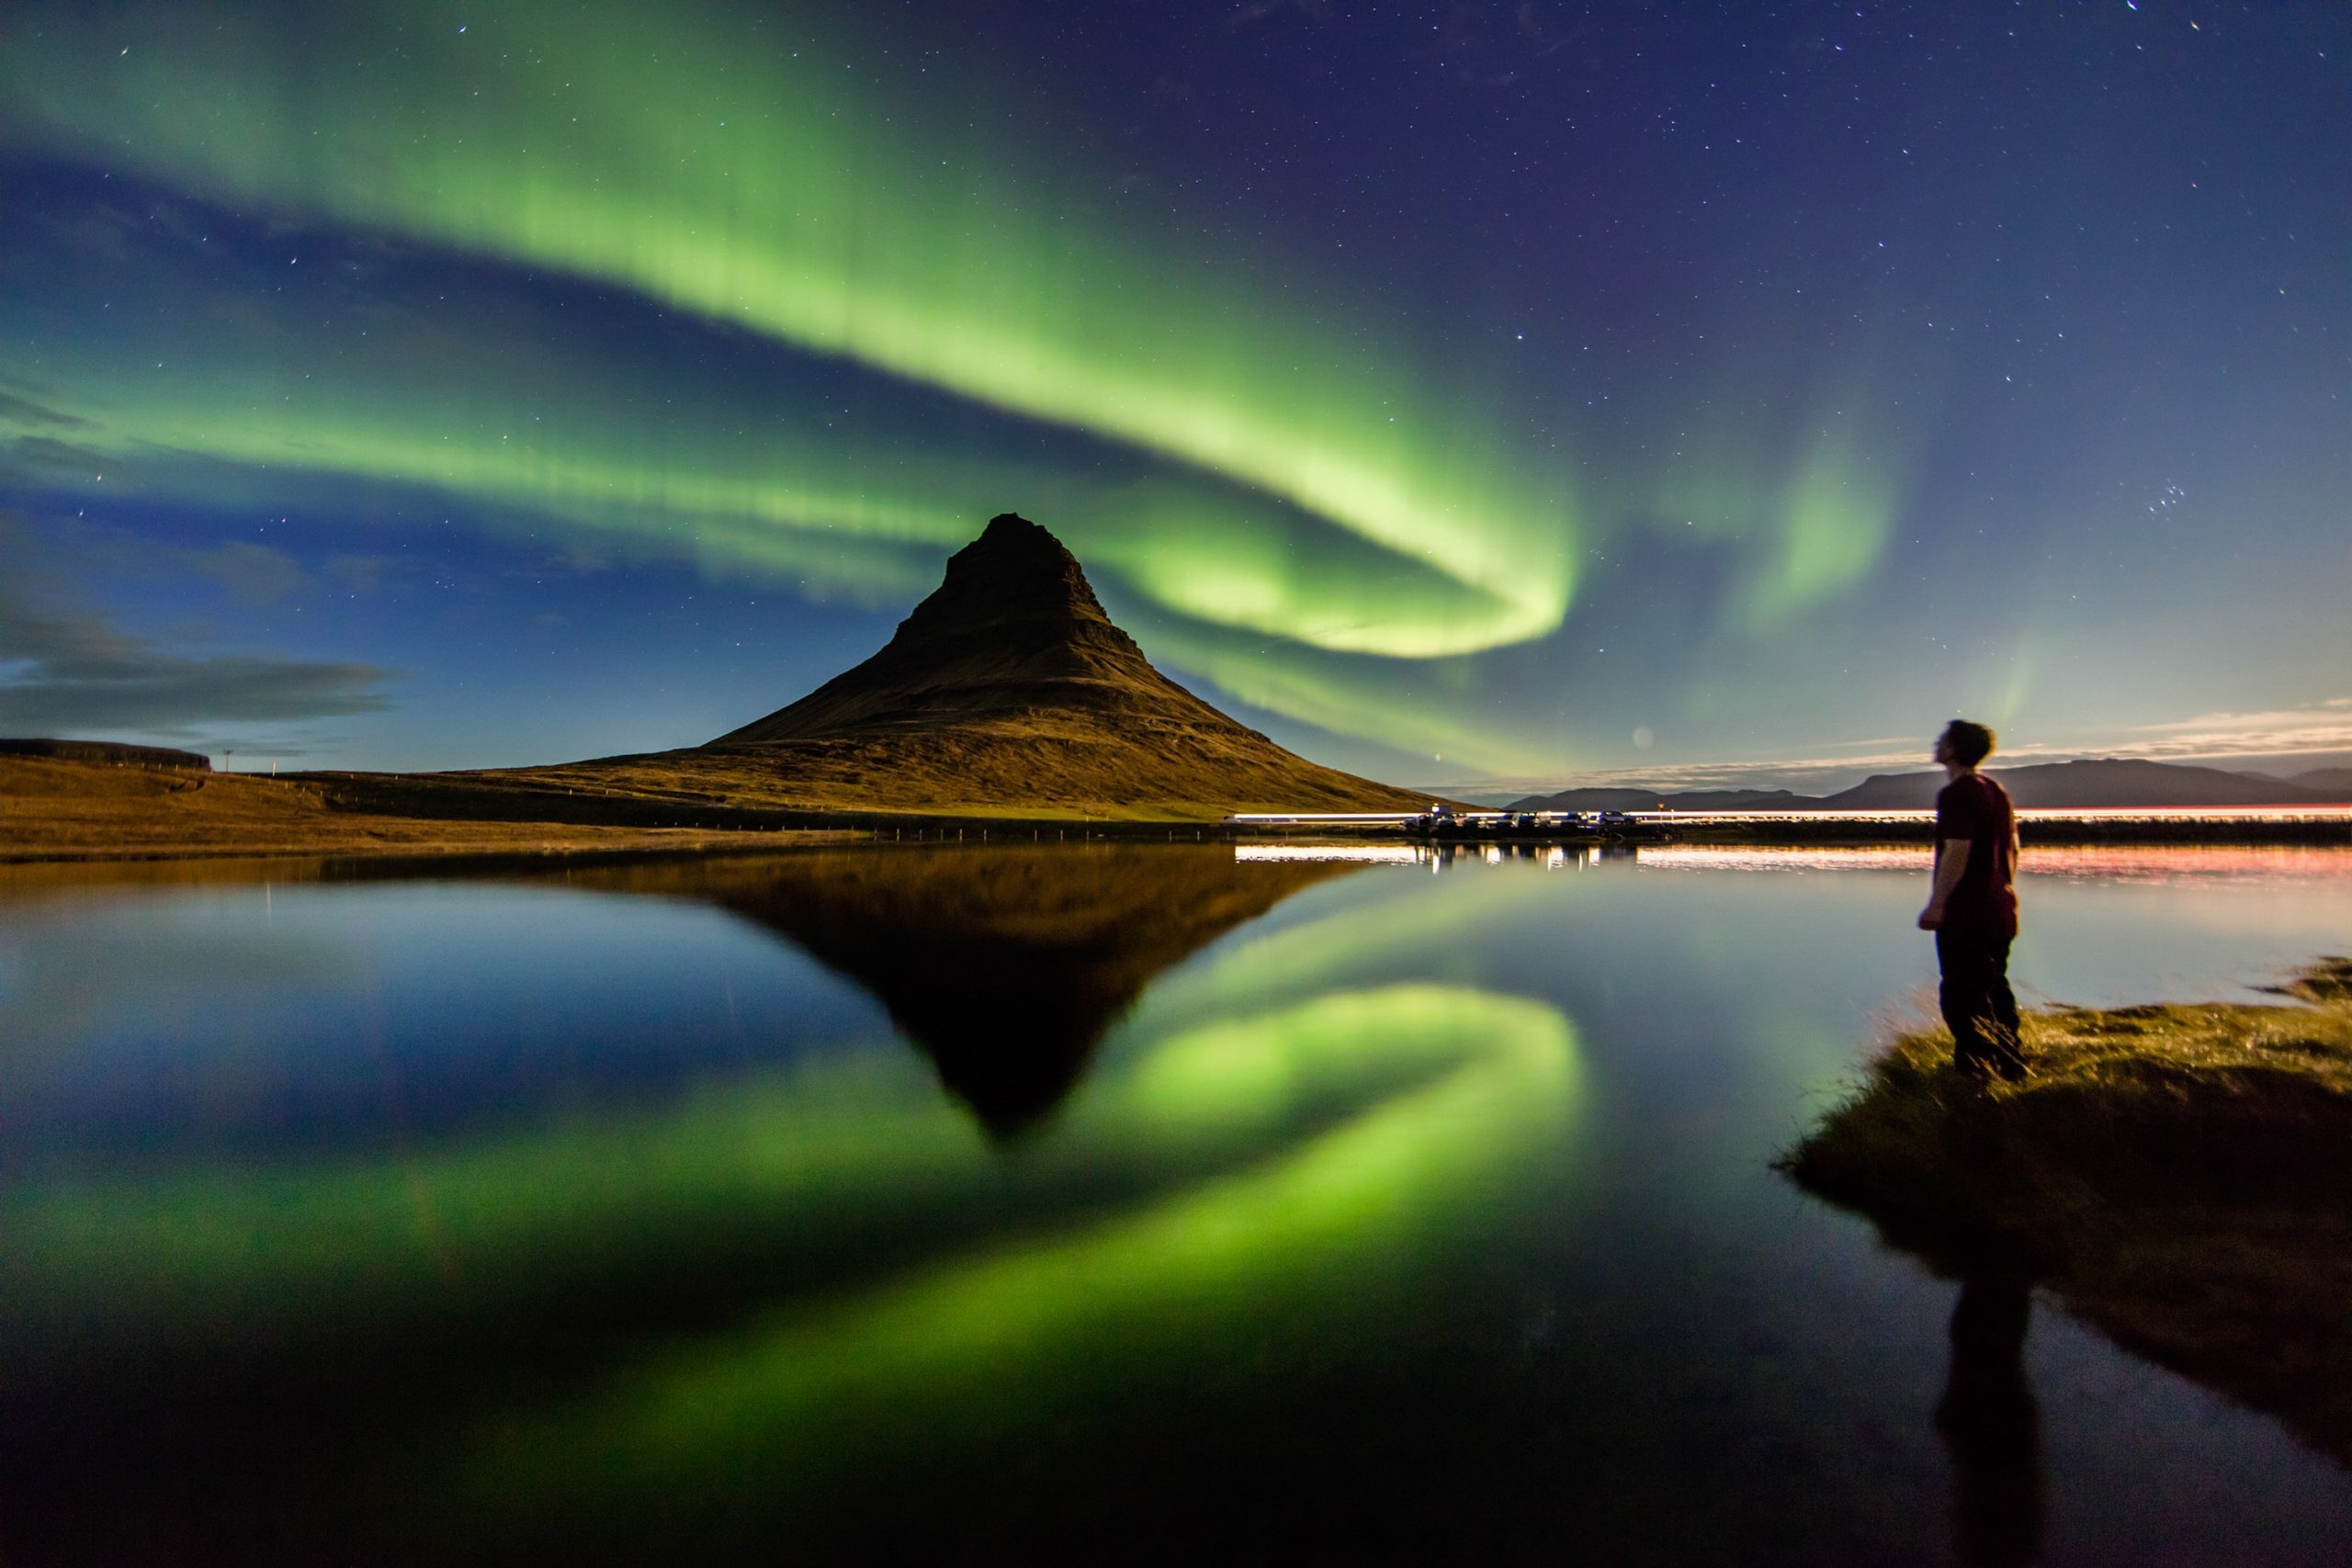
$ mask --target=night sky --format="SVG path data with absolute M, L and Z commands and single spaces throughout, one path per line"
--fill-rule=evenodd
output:
M 1928 738 L 1954 712 L 1993 723 L 2012 756 L 2194 756 L 2291 773 L 2352 749 L 2352 4 L 2324 3 L 1173 5 L 975 0 L 811 6 L 0 3 L 0 730 L 190 745 L 232 766 L 488 767 L 695 744 L 759 716 L 873 651 L 992 513 L 1016 510 L 1055 530 L 1159 667 L 1306 755 L 1403 784 L 1833 783 L 1924 761 Z

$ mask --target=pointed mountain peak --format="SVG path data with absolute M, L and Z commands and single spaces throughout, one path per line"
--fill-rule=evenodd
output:
M 1220 712 L 1153 668 L 1139 647 L 1105 615 L 1076 558 L 1047 530 L 1014 513 L 1001 514 L 947 562 L 941 585 L 909 614 L 882 649 L 788 705 L 677 757 L 753 780 L 763 795 L 788 789 L 798 800 L 838 799 L 873 808 L 1132 810 L 1187 818 L 1240 810 L 1420 809 L 1426 798 L 1312 763 Z
M 1075 556 L 1046 528 L 1010 512 L 993 517 L 980 536 L 949 558 L 941 587 L 916 607 L 899 629 L 901 636 L 925 634 L 941 626 L 973 619 L 994 623 L 1057 615 L 1107 624 L 1108 620 Z
M 718 739 L 714 744 L 754 743 L 967 723 L 1015 714 L 1155 714 L 1178 723 L 1241 728 L 1155 671 L 1134 642 L 1107 617 L 1076 558 L 1048 530 L 1014 513 L 1003 513 L 948 561 L 942 583 L 899 625 L 889 643 L 875 656 L 785 709 Z
M 979 536 L 956 554 L 958 558 L 991 553 L 1003 554 L 1024 551 L 1068 560 L 1075 566 L 1075 558 L 1050 531 L 1013 512 L 993 515 Z

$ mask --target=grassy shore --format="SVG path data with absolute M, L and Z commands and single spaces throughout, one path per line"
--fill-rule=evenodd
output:
M 1323 770 L 1287 776 L 1232 771 L 1216 751 L 1183 751 L 1183 766 L 1158 780 L 1178 794 L 1147 800 L 1124 796 L 1107 762 L 1080 747 L 978 746 L 959 731 L 898 747 L 813 741 L 786 759 L 783 746 L 610 759 L 554 768 L 437 773 L 237 773 L 84 758 L 0 754 L 0 863 L 308 855 L 347 857 L 613 853 L 771 848 L 837 839 L 1115 837 L 1143 840 L 1231 836 L 1227 812 L 1421 809 L 1433 797 L 1365 784 Z M 2029 844 L 2177 843 L 2329 846 L 2352 842 L 2352 818 L 2324 822 L 2197 821 L 2026 825 Z M 1770 848 L 1888 847 L 1927 825 L 1826 820 L 1676 827 L 1691 845 Z M 1258 838 L 1400 841 L 1396 828 L 1327 824 L 1248 829 Z
M 1193 806 L 1184 818 L 1146 807 L 1084 808 L 938 807 L 844 808 L 746 801 L 673 781 L 665 792 L 654 781 L 552 781 L 519 774 L 250 774 L 0 755 L 0 863 L 121 862 L 277 857 L 413 861 L 451 857 L 565 857 L 760 851 L 835 842 L 1057 841 L 1111 838 L 1170 842 L 1226 835 L 1212 807 Z
M 2055 1008 L 2029 1014 L 2024 1038 L 2033 1074 L 2024 1084 L 1977 1086 L 1950 1069 L 1951 1038 L 1939 1029 L 1903 1035 L 1872 1062 L 1866 1084 L 1788 1156 L 1783 1167 L 1806 1190 L 1871 1218 L 1886 1239 L 1952 1277 L 2025 1268 L 2072 1312 L 2125 1347 L 2280 1418 L 2322 1451 L 2352 1464 L 2352 958 L 2322 958 L 2279 990 L 2290 999 L 2277 1005 L 2152 1005 L 2098 1010 Z
M 469 814 L 403 810 L 399 803 L 351 799 L 315 781 L 0 756 L 0 863 L 175 860 L 191 858 L 284 856 L 430 857 L 495 855 L 561 855 L 779 847 L 784 842 L 819 842 L 847 835 L 813 830 L 800 822 L 710 822 L 707 812 L 637 810 L 595 819 L 590 813 L 551 810 Z

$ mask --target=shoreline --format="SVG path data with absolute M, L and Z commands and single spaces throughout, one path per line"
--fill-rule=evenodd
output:
M 0 864 L 185 859 L 318 857 L 422 859 L 757 851 L 810 842 L 973 840 L 1382 843 L 1417 843 L 1392 825 L 1304 824 L 1295 828 L 1226 822 L 1224 807 L 1179 800 L 1081 809 L 992 804 L 853 808 L 824 803 L 744 804 L 708 792 L 641 793 L 464 774 L 223 773 L 62 759 L 0 757 Z M 2109 845 L 2352 846 L 2352 814 L 2317 819 L 2218 814 L 2209 818 L 2136 817 L 2026 818 L 2019 822 L 2027 848 Z M 1926 848 L 1933 829 L 1928 819 L 1786 818 L 1668 824 L 1673 844 L 1733 848 Z M 1439 846 L 1457 850 L 1614 847 L 1611 840 L 1577 835 L 1472 834 Z
M 986 811 L 845 810 L 821 807 L 729 805 L 724 801 L 495 784 L 461 776 L 220 773 L 62 760 L 0 757 L 0 864 L 81 864 L 188 860 L 318 859 L 443 862 L 508 856 L 554 863 L 582 855 L 762 852 L 797 846 L 876 841 L 1132 840 L 1156 841 L 1228 840 L 1245 836 L 1198 807 L 1191 814 L 1123 817 Z
M 2114 845 L 2352 845 L 2352 816 L 2269 818 L 2222 814 L 2194 818 L 2120 816 L 2018 817 L 2020 848 Z M 1677 827 L 1677 842 L 1764 847 L 1787 846 L 1926 848 L 1933 843 L 1932 818 L 1900 823 L 1835 818 Z
M 87 865 L 186 861 L 318 859 L 435 863 L 503 857 L 554 863 L 590 858 L 767 852 L 808 846 L 887 843 L 1209 842 L 1240 845 L 1416 845 L 1461 854 L 1493 849 L 1538 853 L 1555 848 L 1614 851 L 1692 849 L 1884 851 L 1925 853 L 1930 840 L 1825 826 L 1806 834 L 1685 833 L 1668 842 L 1623 845 L 1605 840 L 1560 838 L 1466 839 L 1431 844 L 1394 832 L 1333 830 L 1285 833 L 1188 819 L 1079 817 L 902 816 L 809 812 L 767 827 L 637 826 L 587 822 L 424 818 L 356 818 L 300 837 L 263 833 L 131 840 L 97 835 L 17 842 L 9 834 L 24 818 L 0 815 L 0 865 Z M 2276 829 L 2203 831 L 2045 833 L 2025 839 L 2026 849 L 2165 848 L 2352 849 L 2352 838 L 2338 829 L 2321 834 Z
M 323 861 L 374 865 L 398 863 L 420 867 L 494 861 L 538 863 L 582 863 L 596 861 L 771 853 L 809 848 L 955 843 L 1029 847 L 1037 843 L 1242 844 L 1267 841 L 1262 835 L 1204 823 L 1090 818 L 926 818 L 879 821 L 862 816 L 764 829 L 721 829 L 611 827 L 602 833 L 560 823 L 515 822 L 513 830 L 447 838 L 388 836 L 377 823 L 357 823 L 345 834 L 324 831 L 300 838 L 238 837 L 147 842 L 63 841 L 26 845 L 0 841 L 0 867 L 130 865 L 194 863 Z M 436 819 L 389 818 L 391 828 L 449 826 Z
M 0 817 L 0 865 L 84 864 L 244 859 L 404 860 L 424 863 L 505 857 L 555 862 L 596 856 L 657 856 L 758 852 L 806 846 L 907 842 L 1213 842 L 1240 845 L 1390 844 L 1473 854 L 1489 848 L 1539 852 L 1554 849 L 1879 850 L 1926 852 L 1929 840 L 1831 828 L 1804 835 L 1681 834 L 1669 842 L 1621 845 L 1610 840 L 1554 838 L 1449 840 L 1433 846 L 1396 833 L 1321 831 L 1282 834 L 1198 820 L 1085 817 L 878 817 L 869 814 L 795 813 L 793 821 L 758 828 L 662 827 L 553 821 L 397 818 L 354 819 L 338 830 L 286 837 L 269 833 L 127 840 L 108 835 L 15 840 L 22 818 Z M 2321 834 L 2274 830 L 2056 833 L 2027 838 L 2025 848 L 2352 848 L 2352 837 L 2337 830 Z M 469 826 L 490 831 L 447 833 Z
M 2026 1013 L 2023 1041 L 2032 1076 L 2021 1084 L 1977 1084 L 1950 1068 L 1950 1037 L 1939 1026 L 1904 1033 L 1873 1056 L 1862 1083 L 1778 1164 L 1807 1194 L 1871 1221 L 1884 1244 L 1949 1279 L 2025 1279 L 2047 1291 L 2072 1314 L 2123 1348 L 2280 1420 L 2316 1450 L 2352 1467 L 2352 957 L 2324 957 L 2278 987 L 2279 1003 L 2148 1004 L 2101 1010 L 2042 1008 Z

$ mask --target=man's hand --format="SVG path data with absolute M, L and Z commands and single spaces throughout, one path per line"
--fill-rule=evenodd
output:
M 1967 839 L 1939 840 L 1929 900 L 1917 920 L 1919 929 L 1931 931 L 1939 930 L 1943 922 L 1947 902 L 1960 886 L 1973 846 Z

